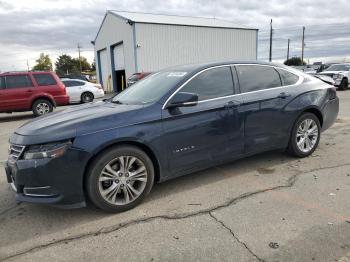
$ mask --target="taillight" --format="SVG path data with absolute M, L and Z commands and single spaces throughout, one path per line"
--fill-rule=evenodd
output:
M 336 87 L 332 87 L 328 88 L 328 96 L 329 100 L 335 99 L 337 97 L 336 92 Z

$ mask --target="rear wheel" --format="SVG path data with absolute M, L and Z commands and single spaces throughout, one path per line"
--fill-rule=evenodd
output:
M 299 117 L 294 126 L 290 139 L 287 152 L 294 156 L 301 157 L 305 157 L 310 155 L 314 152 L 318 145 L 320 137 L 320 133 L 321 129 L 319 120 L 314 114 L 310 113 L 305 113 Z
M 122 212 L 130 209 L 142 202 L 142 201 L 150 191 L 153 185 L 154 179 L 154 168 L 152 162 L 145 152 L 136 147 L 130 146 L 118 146 L 104 152 L 94 160 L 87 174 L 86 187 L 89 198 L 99 208 L 109 212 Z
M 81 101 L 82 103 L 86 103 L 93 102 L 94 98 L 94 95 L 90 92 L 84 92 L 81 96 Z
M 53 111 L 53 106 L 51 102 L 49 100 L 45 99 L 39 99 L 35 101 L 32 106 L 32 110 L 35 116 L 40 116 L 49 113 Z

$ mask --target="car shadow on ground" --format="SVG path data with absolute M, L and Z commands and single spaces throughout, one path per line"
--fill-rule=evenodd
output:
M 15 115 L 11 114 L 1 113 L 0 116 L 0 124 L 4 122 L 11 122 L 25 120 L 29 120 L 35 117 L 34 116 L 32 113 L 16 114 Z

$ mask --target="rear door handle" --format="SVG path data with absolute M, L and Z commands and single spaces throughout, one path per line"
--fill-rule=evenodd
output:
M 278 98 L 284 99 L 291 96 L 289 93 L 284 92 L 280 93 L 277 97 Z
M 235 100 L 231 101 L 230 101 L 225 104 L 225 108 L 234 108 L 239 106 L 242 104 L 238 101 Z

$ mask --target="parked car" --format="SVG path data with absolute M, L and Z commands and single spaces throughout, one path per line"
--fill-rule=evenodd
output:
M 127 87 L 128 87 L 140 80 L 151 74 L 151 72 L 142 72 L 140 73 L 135 73 L 128 78 L 127 81 Z
M 333 124 L 338 114 L 339 102 L 335 88 L 314 77 L 282 65 L 266 63 L 226 62 L 173 67 L 158 72 L 135 84 L 109 100 L 77 106 L 50 116 L 35 119 L 18 128 L 10 138 L 9 158 L 5 165 L 8 182 L 17 190 L 16 200 L 20 201 L 61 205 L 68 207 L 80 207 L 85 205 L 87 197 L 99 208 L 112 212 L 125 211 L 139 204 L 151 190 L 154 182 L 160 182 L 236 159 L 270 150 L 287 150 L 292 156 L 305 157 L 313 153 L 318 145 L 321 133 Z
M 322 75 L 316 74 L 317 75 L 313 75 L 317 78 L 328 84 L 335 86 L 335 81 L 333 80 L 334 79 L 326 75 Z
M 86 103 L 91 102 L 96 98 L 100 98 L 104 97 L 105 94 L 103 89 L 101 85 L 100 84 L 96 84 L 81 80 L 75 79 L 61 79 L 61 80 L 64 84 L 66 87 L 66 92 L 70 99 L 70 103 Z
M 54 72 L 9 72 L 0 74 L 0 113 L 4 112 L 8 113 L 26 111 L 32 110 L 35 116 L 46 114 L 53 111 L 54 107 L 68 104 L 69 98 L 66 94 L 65 86 L 63 84 Z
M 334 64 L 330 66 L 322 72 L 318 73 L 318 75 L 325 75 L 333 78 L 335 82 L 335 86 L 336 86 L 341 90 L 350 89 L 349 85 L 350 67 L 350 63 L 345 63 L 341 64 Z
M 88 81 L 89 83 L 90 80 L 88 76 L 87 75 L 79 74 L 68 74 L 60 76 L 61 79 L 77 79 L 85 81 Z
M 311 67 L 307 67 L 303 69 L 303 72 L 307 74 L 314 75 L 317 73 L 317 70 L 314 68 L 310 66 Z

